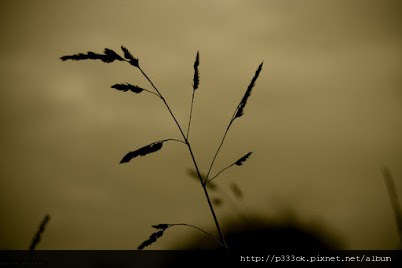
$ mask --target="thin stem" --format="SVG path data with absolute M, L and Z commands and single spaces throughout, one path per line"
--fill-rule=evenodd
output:
M 179 142 L 184 144 L 188 144 L 187 143 L 181 140 L 175 139 L 166 139 L 163 141 L 174 141 Z
M 185 226 L 194 228 L 202 232 L 211 238 L 222 246 L 226 246 L 223 244 L 213 236 L 209 233 L 202 229 L 196 226 L 190 224 L 180 223 L 178 224 L 169 224 L 168 223 L 169 227 L 178 226 Z
M 189 121 L 187 131 L 187 136 L 186 136 L 188 140 L 191 123 L 192 117 L 193 106 L 194 100 L 195 91 L 194 89 L 192 93 L 191 106 L 190 110 Z
M 205 185 L 206 184 L 210 182 L 220 175 L 221 173 L 234 165 L 236 164 L 234 163 L 230 165 L 223 169 L 219 172 L 213 177 L 212 178 L 205 181 Z
M 226 249 L 228 249 L 228 247 L 226 243 L 225 238 L 219 224 L 217 217 L 210 198 L 205 184 L 203 182 L 201 174 L 199 170 L 198 165 L 196 161 L 193 153 L 191 147 L 190 143 L 186 140 L 189 151 L 194 164 L 200 181 L 202 187 L 205 195 L 211 212 L 216 226 L 220 237 L 222 242 Z
M 255 76 L 254 76 L 252 81 L 246 92 L 246 94 L 242 99 L 236 108 L 228 125 L 228 126 L 225 131 L 224 135 L 218 148 L 212 161 L 207 174 L 205 181 L 207 181 L 209 177 L 209 175 L 211 171 L 217 156 L 222 146 L 230 127 L 236 118 L 239 117 L 237 114 L 240 108 L 242 108 L 246 101 L 251 91 L 251 89 L 254 83 L 257 78 L 262 66 L 262 64 L 261 64 L 258 69 Z
M 186 141 L 187 141 L 186 136 L 185 136 L 183 131 L 181 127 L 173 113 L 170 107 L 167 103 L 165 99 L 161 94 L 159 90 L 158 90 L 150 79 L 140 67 L 138 67 L 138 68 L 144 76 L 149 82 L 156 91 L 164 103 L 168 110 L 174 120 L 180 131 L 182 135 L 185 140 Z
M 151 91 L 146 89 L 142 89 L 145 91 L 149 93 L 153 94 L 162 99 L 162 97 L 160 93 L 156 87 L 155 87 L 151 81 L 146 75 L 140 67 L 137 67 L 147 79 L 156 91 L 157 93 Z M 124 59 L 122 60 L 130 64 L 131 65 L 130 61 L 126 59 Z
M 234 120 L 234 117 L 232 117 L 232 118 L 226 129 L 222 139 L 218 148 L 210 165 L 209 168 L 208 172 L 206 176 L 205 181 L 208 181 L 209 175 L 211 171 L 217 156 L 222 146 L 228 132 Z
M 144 76 L 156 91 L 164 103 L 175 122 L 180 131 L 181 134 L 184 139 L 184 140 L 187 145 L 193 162 L 200 180 L 205 195 L 212 215 L 219 234 L 221 240 L 226 249 L 228 249 L 223 233 L 221 229 L 211 201 L 207 190 L 206 187 L 203 182 L 202 177 L 199 170 L 198 165 L 195 159 L 191 146 L 186 137 L 181 127 L 173 113 L 170 107 L 160 92 L 153 83 L 143 70 L 139 67 L 138 68 Z
M 159 98 L 161 98 L 160 95 L 159 95 L 156 93 L 146 89 L 143 89 L 143 90 L 156 96 Z
M 397 226 L 399 235 L 399 238 L 402 246 L 402 211 L 398 201 L 398 197 L 395 186 L 394 181 L 390 172 L 388 168 L 384 167 L 383 167 L 381 171 L 385 181 L 389 196 L 392 208 L 393 208 L 394 213 Z

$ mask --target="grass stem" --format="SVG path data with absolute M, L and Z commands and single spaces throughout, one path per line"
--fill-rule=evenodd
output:
M 234 120 L 234 115 L 231 120 L 226 129 L 222 139 L 221 140 L 220 144 L 217 150 L 209 167 L 209 169 L 204 182 L 208 181 L 210 173 L 214 164 L 218 154 L 223 144 L 227 134 Z
M 191 105 L 190 110 L 189 121 L 187 130 L 187 134 L 186 136 L 188 140 L 189 134 L 191 123 L 192 118 L 193 106 L 194 100 L 195 90 L 193 90 L 192 94 Z
M 184 226 L 191 227 L 200 231 L 208 236 L 218 243 L 220 245 L 224 247 L 225 245 L 223 244 L 213 236 L 209 233 L 202 229 L 196 226 L 189 224 L 181 223 L 177 223 L 179 224 L 169 224 L 168 223 L 169 227 L 178 226 Z
M 192 150 L 191 145 L 188 140 L 181 127 L 172 111 L 165 99 L 148 76 L 146 74 L 140 67 L 138 67 L 141 72 L 148 81 L 156 91 L 164 103 L 168 110 L 171 116 L 174 120 L 184 140 L 188 147 L 192 160 L 197 172 L 202 187 L 210 209 L 212 215 L 216 226 L 221 240 L 226 249 L 228 249 L 225 239 L 218 220 L 206 187 L 204 183 L 200 172 L 198 166 L 197 162 L 195 158 Z
M 226 167 L 220 171 L 213 177 L 205 181 L 204 184 L 206 184 L 210 182 L 216 178 L 224 171 L 235 165 L 234 163 Z
M 398 230 L 400 242 L 402 248 L 402 211 L 400 205 L 399 206 L 398 196 L 394 182 L 394 180 L 390 171 L 387 167 L 382 167 L 381 172 L 384 178 L 391 204 L 395 217 L 396 223 Z

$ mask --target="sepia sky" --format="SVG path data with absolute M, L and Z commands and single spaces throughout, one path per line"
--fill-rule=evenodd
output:
M 101 53 L 106 47 L 121 53 L 120 46 L 125 46 L 138 58 L 141 66 L 161 91 L 181 124 L 186 130 L 192 91 L 193 65 L 196 53 L 200 51 L 200 85 L 196 92 L 190 139 L 201 170 L 206 173 L 228 123 L 260 63 L 264 61 L 263 69 L 245 109 L 244 115 L 233 124 L 217 159 L 213 174 L 252 150 L 252 155 L 242 167 L 235 166 L 223 173 L 216 182 L 226 193 L 223 204 L 215 209 L 224 228 L 238 218 L 239 212 L 275 220 L 290 214 L 302 225 L 321 225 L 340 240 L 345 249 L 392 249 L 400 247 L 394 216 L 380 168 L 388 165 L 394 177 L 397 191 L 402 197 L 402 34 L 401 3 L 396 0 L 277 0 L 241 1 L 217 0 L 198 1 L 190 0 L 38 1 L 4 0 L 0 2 L 0 62 L 1 100 L 0 249 L 27 249 L 45 213 L 50 213 L 51 219 L 38 248 L 45 249 L 134 249 L 153 232 L 151 225 L 162 223 L 186 223 L 196 225 L 217 234 L 201 186 L 187 172 L 193 165 L 185 146 L 176 142 L 165 143 L 161 150 L 123 165 L 118 163 L 126 153 L 158 140 L 169 138 L 180 139 L 180 132 L 161 101 L 151 94 L 119 92 L 110 88 L 113 84 L 126 82 L 152 89 L 139 71 L 127 64 L 116 62 L 108 64 L 97 61 L 76 62 L 59 60 L 60 56 L 89 51 Z M 196 231 L 178 227 L 170 231 L 150 249 L 174 249 L 175 242 L 201 236 Z M 238 201 L 230 191 L 231 183 L 237 183 L 245 196 Z

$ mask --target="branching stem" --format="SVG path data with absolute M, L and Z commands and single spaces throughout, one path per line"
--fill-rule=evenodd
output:
M 160 92 L 143 70 L 139 67 L 138 68 L 155 90 L 164 103 L 170 114 L 174 120 L 189 150 L 192 160 L 197 172 L 202 187 L 209 206 L 212 215 L 219 234 L 220 239 L 225 248 L 228 249 L 223 233 L 220 226 L 214 209 L 205 184 L 204 183 L 195 158 L 190 144 L 180 125 L 177 120 L 170 107 Z
M 161 98 L 159 97 L 161 96 L 156 93 L 146 89 L 143 89 L 143 90 L 156 96 L 159 98 Z
M 211 163 L 209 167 L 209 169 L 204 182 L 205 184 L 208 181 L 210 173 L 215 162 L 217 156 L 223 144 L 227 134 L 233 122 L 235 117 L 233 115 L 232 118 L 229 123 L 226 129 L 222 139 L 218 148 Z
M 220 171 L 213 177 L 207 180 L 206 180 L 204 184 L 206 184 L 210 182 L 216 178 L 224 171 L 235 165 L 235 163 L 232 164 L 226 167 Z

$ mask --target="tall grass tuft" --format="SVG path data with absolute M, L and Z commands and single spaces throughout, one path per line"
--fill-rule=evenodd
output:
M 259 65 L 244 95 L 239 104 L 236 108 L 217 150 L 209 167 L 207 175 L 202 174 L 199 168 L 198 162 L 195 157 L 193 151 L 189 138 L 195 93 L 199 87 L 200 83 L 199 67 L 200 63 L 200 54 L 198 50 L 193 65 L 194 71 L 191 104 L 187 129 L 186 134 L 182 127 L 179 123 L 171 108 L 163 96 L 162 92 L 158 89 L 150 78 L 140 66 L 139 61 L 126 47 L 121 46 L 123 57 L 113 50 L 106 48 L 103 53 L 88 52 L 64 56 L 60 58 L 63 61 L 71 60 L 75 61 L 90 60 L 99 60 L 105 63 L 111 63 L 115 61 L 121 62 L 125 62 L 138 69 L 149 83 L 153 90 L 149 90 L 127 83 L 117 83 L 110 87 L 123 92 L 132 92 L 136 94 L 145 93 L 149 93 L 158 97 L 164 104 L 175 123 L 181 135 L 181 139 L 165 139 L 154 142 L 128 153 L 121 159 L 120 164 L 127 163 L 139 156 L 144 156 L 159 151 L 162 147 L 164 142 L 169 141 L 175 141 L 184 144 L 187 148 L 195 169 L 194 173 L 197 177 L 204 194 L 219 235 L 219 239 L 201 229 L 193 225 L 183 223 L 177 224 L 163 224 L 153 225 L 152 227 L 158 230 L 150 235 L 150 237 L 138 246 L 139 250 L 143 249 L 157 241 L 164 233 L 167 229 L 176 226 L 185 226 L 194 228 L 209 236 L 214 240 L 222 247 L 228 249 L 224 234 L 219 223 L 218 218 L 215 212 L 214 205 L 218 205 L 223 201 L 216 197 L 211 200 L 208 190 L 212 190 L 216 189 L 216 185 L 210 182 L 225 170 L 235 165 L 240 166 L 244 164 L 251 154 L 250 152 L 240 158 L 232 164 L 226 167 L 209 179 L 210 173 L 230 127 L 236 118 L 241 117 L 244 113 L 244 109 L 262 69 L 263 63 Z M 238 188 L 232 187 L 233 191 L 239 199 L 242 195 Z

